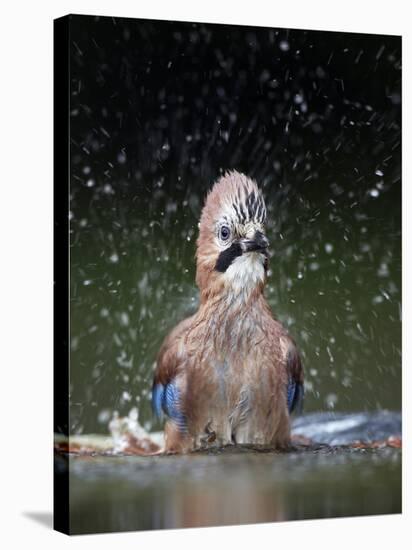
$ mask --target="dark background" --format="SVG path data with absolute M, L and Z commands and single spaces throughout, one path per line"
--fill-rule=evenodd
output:
M 294 166 L 293 185 L 321 180 L 322 170 L 332 166 L 345 172 L 347 157 L 351 160 L 350 178 L 354 179 L 353 168 L 360 159 L 365 169 L 372 171 L 385 160 L 379 156 L 384 149 L 392 152 L 386 163 L 399 178 L 400 70 L 401 41 L 397 37 L 215 25 L 91 17 L 73 17 L 71 26 L 72 174 L 84 181 L 77 167 L 87 150 L 90 154 L 90 166 L 110 179 L 110 162 L 116 166 L 116 176 L 138 181 L 151 176 L 169 176 L 167 181 L 180 186 L 170 175 L 190 176 L 207 188 L 220 170 L 235 166 L 261 181 L 276 174 L 278 181 L 284 181 L 286 167 Z M 322 163 L 315 172 L 311 163 L 320 156 Z M 118 158 L 128 158 L 122 168 Z
M 70 17 L 70 96 L 71 356 L 71 431 L 107 431 L 107 422 L 115 410 L 125 415 L 135 405 L 146 428 L 152 426 L 149 402 L 153 362 L 166 331 L 196 308 L 197 293 L 194 283 L 194 255 L 197 224 L 204 195 L 221 171 L 235 168 L 255 178 L 264 190 L 270 218 L 268 231 L 272 246 L 271 273 L 267 293 L 273 311 L 289 328 L 302 350 L 307 378 L 306 410 L 331 409 L 352 410 L 401 407 L 401 324 L 401 179 L 401 41 L 399 37 L 79 16 Z

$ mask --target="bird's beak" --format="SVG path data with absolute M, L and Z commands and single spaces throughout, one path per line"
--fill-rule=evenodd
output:
M 257 231 L 252 239 L 243 239 L 239 242 L 243 252 L 255 252 L 259 251 L 262 252 L 266 252 L 269 245 L 269 242 L 266 236 L 260 231 Z

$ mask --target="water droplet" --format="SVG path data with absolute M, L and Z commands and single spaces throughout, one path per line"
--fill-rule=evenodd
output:
M 125 391 L 123 391 L 122 395 L 122 399 L 125 401 L 129 401 L 131 400 L 131 396 L 129 392 Z
M 327 395 L 325 399 L 326 406 L 331 409 L 334 409 L 338 401 L 338 397 L 336 394 L 332 393 L 331 393 Z
M 106 423 L 110 420 L 111 414 L 109 409 L 102 409 L 98 414 L 98 422 L 102 424 L 108 424 Z
M 117 156 L 117 160 L 119 164 L 124 164 L 126 161 L 127 160 L 125 152 L 121 151 Z

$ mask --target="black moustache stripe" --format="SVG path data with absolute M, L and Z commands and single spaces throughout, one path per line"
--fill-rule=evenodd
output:
M 235 258 L 242 255 L 242 250 L 239 243 L 234 242 L 228 249 L 221 252 L 218 257 L 215 267 L 215 270 L 224 273 L 229 267 L 233 262 Z

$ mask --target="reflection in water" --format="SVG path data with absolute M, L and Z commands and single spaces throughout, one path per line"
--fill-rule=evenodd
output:
M 180 491 L 174 492 L 171 501 L 170 515 L 167 519 L 168 525 L 191 527 L 203 525 L 224 525 L 279 521 L 287 519 L 284 512 L 282 488 L 274 488 L 273 492 L 262 487 L 256 487 L 256 480 L 252 475 L 243 473 L 241 479 L 233 480 L 233 484 L 229 487 L 218 488 L 214 483 L 208 485 L 207 480 L 204 486 L 194 485 L 193 488 L 186 484 L 182 486 Z
M 358 515 L 401 513 L 401 455 L 399 450 L 386 449 L 377 451 L 303 452 L 283 454 L 243 452 L 239 450 L 221 454 L 161 457 L 114 457 L 70 458 L 70 493 L 71 531 L 78 533 L 223 525 Z

